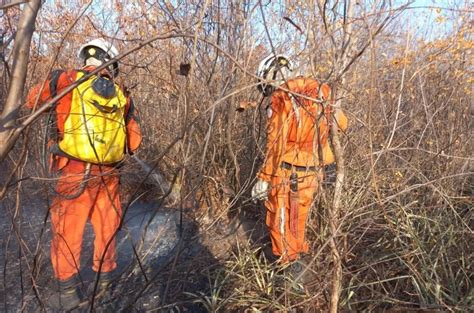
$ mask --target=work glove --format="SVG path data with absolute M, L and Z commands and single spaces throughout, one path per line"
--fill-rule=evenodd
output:
M 259 179 L 255 184 L 252 189 L 251 193 L 253 201 L 260 200 L 267 200 L 268 198 L 269 187 L 269 183 L 263 180 Z

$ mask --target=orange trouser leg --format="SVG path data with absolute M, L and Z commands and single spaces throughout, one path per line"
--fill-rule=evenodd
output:
M 90 210 L 93 205 L 95 197 L 93 188 L 85 188 L 84 192 L 77 198 L 69 200 L 60 196 L 56 196 L 50 209 L 51 215 L 52 232 L 51 253 L 51 259 L 55 276 L 58 280 L 66 280 L 78 273 L 80 266 L 80 260 L 83 232 Z M 61 194 L 65 194 L 77 191 L 79 187 L 77 182 L 81 180 L 81 177 L 74 177 L 62 176 L 57 188 Z
M 121 220 L 121 206 L 118 191 L 119 180 L 118 177 L 109 177 L 101 186 L 93 209 L 90 216 L 95 235 L 94 247 L 93 270 L 97 272 L 110 272 L 116 268 L 116 255 L 115 240 L 114 236 Z
M 281 175 L 272 181 L 272 189 L 268 200 L 265 204 L 267 209 L 266 223 L 269 229 L 272 245 L 272 250 L 274 254 L 282 257 L 282 262 L 293 260 L 298 258 L 299 254 L 308 252 L 309 247 L 305 237 L 305 233 L 306 223 L 318 184 L 317 174 L 309 173 L 298 173 L 299 204 L 297 222 L 297 231 L 296 236 L 290 232 L 290 194 L 289 177 L 292 171 L 286 170 L 281 170 Z

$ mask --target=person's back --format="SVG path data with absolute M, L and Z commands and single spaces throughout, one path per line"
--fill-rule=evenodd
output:
M 119 71 L 117 62 L 97 73 L 97 67 L 117 56 L 118 52 L 114 46 L 102 39 L 96 39 L 82 46 L 79 51 L 79 56 L 84 62 L 84 67 L 79 70 L 54 71 L 46 82 L 44 89 L 41 83 L 33 88 L 28 97 L 27 107 L 34 109 L 38 97 L 38 107 L 72 84 L 78 85 L 56 103 L 53 113 L 56 119 L 57 137 L 49 145 L 52 158 L 52 170 L 60 174 L 55 190 L 55 196 L 50 207 L 52 231 L 51 260 L 59 292 L 50 297 L 47 304 L 53 309 L 68 310 L 75 308 L 83 301 L 82 296 L 78 289 L 82 240 L 85 225 L 89 219 L 95 232 L 93 263 L 92 269 L 100 275 L 100 285 L 104 288 L 111 281 L 112 273 L 116 267 L 115 236 L 121 221 L 122 215 L 119 187 L 119 172 L 116 167 L 128 152 L 132 152 L 137 149 L 141 141 L 141 132 L 135 119 L 133 102 L 113 80 Z
M 307 167 L 315 167 L 329 164 L 334 162 L 334 157 L 328 141 L 329 133 L 329 125 L 331 120 L 329 103 L 330 89 L 327 84 L 321 84 L 315 79 L 300 76 L 289 80 L 272 93 L 268 125 L 275 131 L 269 132 L 267 140 L 268 159 L 261 172 L 271 175 L 281 162 Z M 347 126 L 347 120 L 343 113 L 336 116 L 337 122 L 343 131 Z
M 341 112 L 335 116 L 331 111 L 331 88 L 326 84 L 320 84 L 316 79 L 299 76 L 292 78 L 293 74 L 291 63 L 284 55 L 270 56 L 261 61 L 257 74 L 260 78 L 259 89 L 263 95 L 271 98 L 268 108 L 266 155 L 263 166 L 257 175 L 258 180 L 252 190 L 252 196 L 256 199 L 265 200 L 266 213 L 266 223 L 269 228 L 273 254 L 280 257 L 280 263 L 286 263 L 296 261 L 310 251 L 305 236 L 306 221 L 312 205 L 314 196 L 322 179 L 325 165 L 334 163 L 334 156 L 329 145 L 329 132 L 332 122 L 337 123 L 340 129 L 347 128 L 347 118 Z

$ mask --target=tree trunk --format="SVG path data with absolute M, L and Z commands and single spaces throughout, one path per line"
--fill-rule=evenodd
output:
M 330 313 L 337 313 L 339 306 L 339 300 L 341 292 L 342 280 L 342 263 L 340 249 L 340 244 L 337 238 L 340 225 L 340 213 L 342 205 L 342 195 L 345 172 L 345 167 L 343 154 L 339 136 L 339 126 L 334 117 L 342 107 L 342 103 L 346 97 L 347 93 L 344 89 L 338 87 L 336 82 L 333 91 L 333 96 L 336 101 L 332 116 L 333 120 L 330 130 L 330 134 L 332 149 L 334 153 L 336 165 L 336 181 L 332 208 L 329 211 L 329 223 L 331 239 L 330 243 L 333 259 L 334 271 L 331 290 L 330 309 Z M 342 43 L 342 47 L 348 43 L 352 36 L 352 24 L 350 21 L 352 17 L 352 12 L 354 4 L 354 0 L 346 0 L 344 8 L 344 19 Z M 342 80 L 340 82 L 343 87 L 347 86 L 346 79 L 346 69 L 354 60 L 350 53 L 350 48 L 339 61 L 340 66 L 336 71 Z
M 12 76 L 7 97 L 0 119 L 0 161 L 4 161 L 3 160 L 13 145 L 15 141 L 10 135 L 15 124 L 21 104 L 21 100 L 26 78 L 31 40 L 35 27 L 35 21 L 39 10 L 41 6 L 41 0 L 32 0 L 25 4 L 19 23 L 13 50 L 13 65 Z
M 332 254 L 334 271 L 332 281 L 330 304 L 330 312 L 334 313 L 338 312 L 339 299 L 341 290 L 342 278 L 342 263 L 339 249 L 340 245 L 337 239 L 337 235 L 340 222 L 339 220 L 342 201 L 342 192 L 345 173 L 345 167 L 339 135 L 339 127 L 337 122 L 333 119 L 330 130 L 330 136 L 336 163 L 336 173 L 337 173 L 334 193 L 333 204 L 331 208 L 329 208 L 329 225 L 331 238 L 329 243 Z M 337 100 L 332 117 L 335 116 L 341 104 L 341 100 Z M 343 99 L 345 92 L 341 95 L 337 95 L 338 99 Z

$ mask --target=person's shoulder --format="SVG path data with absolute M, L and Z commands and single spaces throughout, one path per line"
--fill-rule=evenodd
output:
M 297 92 L 302 92 L 306 90 L 316 89 L 320 86 L 320 82 L 314 78 L 312 77 L 306 76 L 302 76 L 302 75 L 291 79 L 287 81 L 285 85 L 286 85 L 287 89 Z
M 57 83 L 57 87 L 58 89 L 66 87 L 76 81 L 78 73 L 82 71 L 79 69 L 68 69 L 64 70 L 60 69 L 55 71 L 51 79 L 55 79 Z
M 320 85 L 322 84 L 321 81 L 316 78 L 312 76 L 300 76 L 299 79 L 306 85 Z

